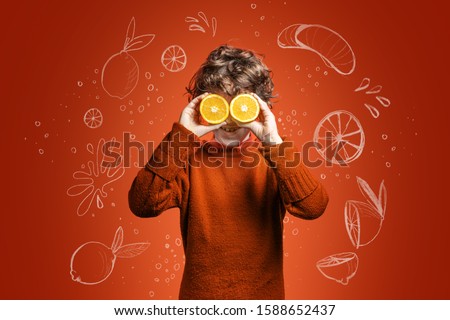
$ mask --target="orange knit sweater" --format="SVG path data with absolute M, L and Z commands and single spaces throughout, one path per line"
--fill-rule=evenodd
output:
M 179 299 L 284 299 L 282 223 L 286 210 L 298 218 L 311 219 L 319 217 L 324 211 L 328 202 L 328 197 L 323 187 L 311 175 L 304 165 L 295 160 L 295 149 L 292 143 L 286 141 L 276 146 L 262 146 L 253 142 L 247 142 L 239 147 L 223 149 L 212 143 L 201 142 L 195 134 L 176 122 L 172 129 L 155 150 L 148 164 L 138 173 L 129 192 L 129 204 L 133 213 L 140 217 L 155 217 L 169 208 L 176 207 L 180 208 L 180 223 L 186 261 L 179 295 Z

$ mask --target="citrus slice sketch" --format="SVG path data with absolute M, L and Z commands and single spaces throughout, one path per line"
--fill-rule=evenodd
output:
M 246 123 L 254 121 L 258 116 L 260 111 L 260 107 L 258 102 L 252 95 L 248 94 L 240 94 L 233 99 L 230 104 L 230 112 L 232 117 L 236 120 L 242 123 Z
M 349 75 L 355 70 L 356 64 L 356 58 L 350 44 L 339 34 L 333 30 L 324 26 L 316 24 L 294 24 L 283 29 L 278 36 L 278 46 L 281 48 L 293 48 L 307 50 L 316 53 L 322 59 L 326 66 L 333 69 L 340 74 L 345 75 Z
M 376 211 L 374 207 L 369 204 L 360 201 L 348 200 L 345 205 L 344 213 L 346 230 L 353 245 L 357 248 L 364 246 L 372 242 L 378 235 L 381 229 L 384 218 L 380 213 Z
M 224 121 L 228 118 L 229 112 L 229 107 L 228 103 L 224 98 L 219 95 L 214 94 L 210 94 L 203 98 L 200 104 L 200 113 L 205 121 L 211 124 L 218 124 Z
M 327 278 L 335 281 L 344 285 L 347 285 L 349 280 L 354 277 L 358 268 L 359 259 L 356 253 L 350 252 L 344 252 L 328 256 L 320 260 L 316 264 L 316 266 L 321 273 Z
M 344 214 L 346 229 L 352 244 L 357 248 L 364 246 L 372 242 L 378 235 L 381 229 L 385 217 L 387 198 L 387 191 L 383 180 L 380 185 L 378 197 L 374 192 L 367 182 L 361 178 L 357 177 L 358 186 L 361 192 L 366 199 L 366 202 L 352 200 L 348 200 L 345 205 Z
M 365 136 L 364 131 L 358 119 L 350 112 L 343 110 L 339 110 L 330 113 L 323 118 L 318 124 L 315 130 L 313 138 L 319 153 L 327 162 L 331 162 L 335 164 L 347 164 L 357 159 L 362 153 L 365 143 Z
M 184 69 L 186 65 L 187 61 L 187 57 L 185 52 L 183 48 L 177 45 L 172 45 L 165 49 L 161 57 L 161 62 L 166 69 L 171 72 L 178 72 Z
M 96 108 L 92 108 L 88 110 L 87 110 L 84 116 L 83 120 L 87 127 L 92 128 L 97 128 L 101 126 L 103 121 L 103 116 L 100 110 Z

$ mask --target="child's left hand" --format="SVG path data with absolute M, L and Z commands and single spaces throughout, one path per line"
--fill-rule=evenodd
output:
M 259 103 L 261 109 L 261 113 L 263 117 L 263 122 L 255 121 L 248 123 L 237 123 L 241 127 L 249 128 L 255 135 L 263 144 L 270 145 L 279 144 L 283 142 L 280 136 L 279 136 L 275 117 L 266 102 L 261 99 L 257 94 L 251 92 L 251 95 L 257 99 Z

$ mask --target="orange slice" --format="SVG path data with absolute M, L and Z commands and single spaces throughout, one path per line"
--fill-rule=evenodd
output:
M 252 122 L 258 117 L 260 110 L 259 104 L 257 100 L 253 96 L 249 94 L 242 94 L 237 96 L 231 101 L 230 108 L 230 112 L 232 117 L 239 122 L 244 123 Z
M 205 121 L 211 124 L 218 124 L 224 122 L 228 118 L 229 112 L 229 106 L 227 101 L 222 97 L 216 94 L 210 94 L 203 99 L 200 104 L 200 113 Z

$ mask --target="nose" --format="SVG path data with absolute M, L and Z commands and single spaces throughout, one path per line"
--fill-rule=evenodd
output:
M 230 114 L 226 120 L 225 120 L 228 126 L 229 125 L 234 125 L 236 124 L 233 119 L 231 115 Z

